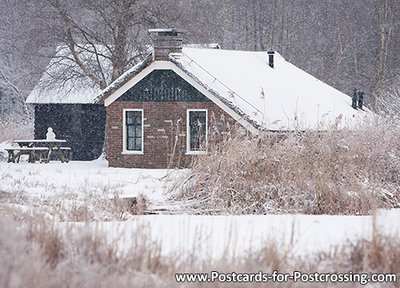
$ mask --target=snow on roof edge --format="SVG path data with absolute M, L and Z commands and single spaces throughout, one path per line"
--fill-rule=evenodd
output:
M 152 52 L 145 57 L 145 59 L 136 65 L 129 69 L 120 76 L 109 85 L 99 94 L 94 98 L 93 103 L 98 103 L 113 93 L 128 81 L 135 75 L 146 67 L 151 64 L 153 58 L 152 56 Z
M 187 33 L 187 31 L 182 29 L 172 28 L 156 28 L 154 29 L 149 29 L 148 32 L 151 33 L 160 33 L 164 32 L 183 33 Z

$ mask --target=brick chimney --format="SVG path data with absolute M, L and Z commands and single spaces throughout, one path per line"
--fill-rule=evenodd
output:
M 148 30 L 151 36 L 153 43 L 154 50 L 153 55 L 153 60 L 168 61 L 169 59 L 169 53 L 182 53 L 182 47 L 184 36 L 186 33 L 186 31 L 173 28 L 169 28 L 167 29 L 152 29 Z

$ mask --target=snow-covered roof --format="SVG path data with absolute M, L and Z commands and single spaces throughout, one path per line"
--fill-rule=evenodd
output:
M 269 66 L 268 52 L 256 52 L 210 49 L 201 49 L 184 47 L 182 54 L 172 54 L 171 60 L 187 73 L 191 74 L 199 81 L 231 103 L 246 114 L 253 121 L 263 127 L 271 130 L 317 128 L 323 128 L 334 123 L 341 117 L 342 124 L 353 123 L 355 118 L 359 118 L 361 113 L 351 107 L 351 98 L 343 93 L 321 81 L 285 60 L 279 53 L 274 52 L 274 69 Z
M 356 110 L 351 107 L 351 98 L 343 93 L 321 81 L 285 60 L 279 53 L 274 52 L 274 68 L 270 67 L 268 52 L 255 52 L 201 48 L 184 46 L 183 53 L 170 54 L 170 60 L 178 68 L 222 102 L 225 106 L 234 111 L 242 118 L 257 128 L 261 127 L 269 130 L 324 129 L 328 126 L 336 123 L 340 127 L 352 125 L 365 116 L 364 111 Z M 129 70 L 98 95 L 96 102 L 103 101 L 127 83 L 143 70 L 151 64 L 152 58 L 148 57 L 147 59 Z
M 33 104 L 85 104 L 92 103 L 101 90 L 82 70 L 76 63 L 73 58 L 72 54 L 67 45 L 61 45 L 57 47 L 56 54 L 52 59 L 40 79 L 38 83 L 34 88 L 26 100 L 26 103 Z M 111 62 L 106 56 L 107 52 L 106 48 L 100 45 L 93 46 L 81 46 L 81 48 L 76 48 L 76 51 L 83 63 L 85 69 L 98 77 L 100 72 L 95 68 L 99 62 L 105 74 L 106 81 L 109 82 Z M 94 52 L 95 48 L 98 56 L 97 58 Z
M 207 49 L 205 48 L 212 49 L 221 49 L 220 45 L 217 43 L 193 43 L 191 44 L 183 44 L 183 47 L 194 48 L 200 48 Z

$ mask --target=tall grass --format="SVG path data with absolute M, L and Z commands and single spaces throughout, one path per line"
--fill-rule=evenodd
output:
M 282 273 L 290 273 L 295 270 L 303 272 L 360 272 L 364 273 L 383 272 L 400 274 L 400 242 L 398 236 L 388 236 L 374 226 L 373 235 L 367 238 L 361 238 L 354 242 L 342 243 L 325 253 L 300 257 L 295 257 L 293 252 L 296 248 L 293 243 L 282 245 L 277 238 L 267 239 L 261 248 L 249 251 L 247 255 L 232 253 L 232 256 L 219 259 L 209 259 L 204 257 L 204 251 L 194 249 L 191 255 L 181 254 L 165 254 L 162 250 L 162 243 L 153 241 L 150 230 L 145 227 L 138 227 L 123 245 L 117 239 L 113 241 L 106 237 L 106 230 L 89 223 L 60 223 L 37 216 L 25 218 L 23 222 L 11 217 L 3 215 L 0 219 L 0 287 L 8 288 L 15 287 L 190 287 L 362 287 L 357 283 L 341 283 L 336 286 L 330 283 L 259 283 L 175 283 L 174 272 L 206 272 L 217 271 L 227 273 L 236 272 L 241 273 L 245 272 L 256 273 L 261 270 L 267 273 L 277 270 Z M 379 287 L 398 287 L 399 282 L 380 284 Z
M 75 227 L 65 226 L 63 230 L 54 222 L 36 217 L 24 224 L 2 217 L 0 221 L 0 286 L 5 288 L 12 287 L 133 287 L 168 287 L 163 276 L 168 270 L 167 264 L 161 262 L 158 246 L 145 237 L 141 237 L 139 241 L 132 241 L 130 249 L 125 254 L 118 253 L 118 246 L 113 243 L 107 243 L 103 234 L 99 231 L 94 231 L 85 226 Z M 160 275 L 159 279 L 151 277 L 156 271 Z
M 377 208 L 399 207 L 400 175 L 400 124 L 392 119 L 377 118 L 368 122 L 364 122 L 359 128 L 340 130 L 333 128 L 326 131 L 297 131 L 285 133 L 266 133 L 260 136 L 253 136 L 240 130 L 233 133 L 223 135 L 223 141 L 209 142 L 209 154 L 194 158 L 192 168 L 185 179 L 180 179 L 172 189 L 179 191 L 177 198 L 190 202 L 188 212 L 197 213 L 223 213 L 246 214 L 283 213 L 327 214 L 369 214 Z
M 329 271 L 346 272 L 350 271 L 360 273 L 374 273 L 397 274 L 397 281 L 393 283 L 375 283 L 370 287 L 400 287 L 400 234 L 389 234 L 377 225 L 375 215 L 371 225 L 371 234 L 367 237 L 360 237 L 354 241 L 349 241 L 337 245 L 328 252 L 320 252 L 315 260 L 313 269 L 320 269 Z

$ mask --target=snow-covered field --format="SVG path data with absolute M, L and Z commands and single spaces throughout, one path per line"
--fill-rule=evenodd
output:
M 58 161 L 52 161 L 48 164 L 40 163 L 28 163 L 23 158 L 24 154 L 21 158 L 21 163 L 10 163 L 0 162 L 0 191 L 8 193 L 19 193 L 23 192 L 29 195 L 44 197 L 53 197 L 59 195 L 65 196 L 69 194 L 73 194 L 78 197 L 84 197 L 91 193 L 106 194 L 112 198 L 116 193 L 121 197 L 136 197 L 142 194 L 151 201 L 157 201 L 162 202 L 166 199 L 164 192 L 169 179 L 168 171 L 164 169 L 157 170 L 141 169 L 108 168 L 108 164 L 106 160 L 99 159 L 94 161 L 87 162 L 83 161 L 71 161 L 68 163 L 61 163 Z
M 116 241 L 122 250 L 139 232 L 146 230 L 153 241 L 159 243 L 163 255 L 178 253 L 182 255 L 195 252 L 200 257 L 217 259 L 229 255 L 242 255 L 258 249 L 271 239 L 282 243 L 282 247 L 289 247 L 294 254 L 301 256 L 320 251 L 328 251 L 331 246 L 338 245 L 348 240 L 355 241 L 361 237 L 368 239 L 371 235 L 374 219 L 375 225 L 381 232 L 398 236 L 400 231 L 400 210 L 378 211 L 376 218 L 372 216 L 354 216 L 266 215 L 228 216 L 164 215 L 151 215 L 131 216 L 128 221 L 91 222 L 90 226 L 106 234 L 109 241 Z M 0 195 L 17 195 L 19 206 L 25 210 L 38 209 L 37 203 L 58 198 L 68 199 L 73 194 L 75 199 L 90 197 L 96 194 L 111 197 L 117 193 L 122 197 L 144 195 L 152 207 L 158 208 L 169 203 L 166 187 L 184 171 L 108 168 L 107 161 L 99 159 L 91 162 L 72 162 L 68 163 L 52 162 L 48 164 L 32 164 L 24 162 L 16 164 L 0 162 Z M 2 205 L 15 205 L 4 200 Z
M 318 216 L 302 215 L 272 215 L 224 216 L 165 215 L 152 215 L 150 216 L 139 216 L 134 221 L 122 222 L 105 222 L 95 225 L 96 229 L 106 232 L 110 241 L 116 241 L 123 247 L 137 234 L 136 229 L 146 229 L 154 241 L 159 244 L 163 255 L 190 255 L 195 254 L 197 258 L 210 259 L 220 259 L 224 257 L 244 257 L 252 252 L 259 251 L 272 240 L 280 243 L 282 249 L 290 249 L 291 256 L 308 257 L 320 252 L 329 252 L 334 246 L 339 246 L 349 241 L 353 243 L 360 239 L 372 239 L 373 216 L 332 216 L 322 215 Z M 375 219 L 379 231 L 389 235 L 397 236 L 400 231 L 400 211 L 394 210 L 390 211 L 381 211 Z

